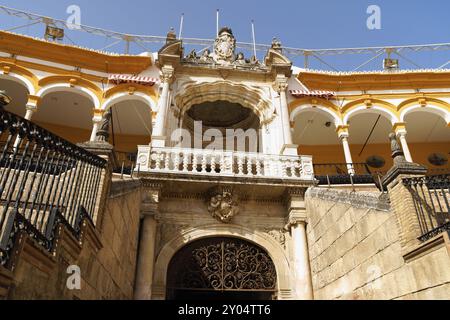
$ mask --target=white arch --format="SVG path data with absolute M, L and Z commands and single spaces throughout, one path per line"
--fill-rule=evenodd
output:
M 35 89 L 33 84 L 30 80 L 23 76 L 19 74 L 16 74 L 11 72 L 8 74 L 1 73 L 0 75 L 0 79 L 3 79 L 13 81 L 25 87 L 30 95 L 35 95 Z
M 93 104 L 95 109 L 100 108 L 100 101 L 96 94 L 90 90 L 86 88 L 79 86 L 74 86 L 74 87 L 69 84 L 65 83 L 56 83 L 45 86 L 38 91 L 37 96 L 44 98 L 48 94 L 56 92 L 62 92 L 66 91 L 71 92 L 82 95 L 89 99 Z
M 293 293 L 293 287 L 291 283 L 291 273 L 289 264 L 289 260 L 280 244 L 271 237 L 263 233 L 240 226 L 234 225 L 215 224 L 206 226 L 192 228 L 165 244 L 157 257 L 154 270 L 154 279 L 152 299 L 164 299 L 166 293 L 167 273 L 170 262 L 176 253 L 182 248 L 192 242 L 200 239 L 214 237 L 230 237 L 239 238 L 256 244 L 266 250 L 274 263 L 277 273 L 277 282 L 279 293 L 282 293 L 284 298 L 290 298 Z
M 155 102 L 150 96 L 140 92 L 135 92 L 132 94 L 122 92 L 114 95 L 106 100 L 101 107 L 102 110 L 107 110 L 114 105 L 128 100 L 133 100 L 140 101 L 149 106 L 151 110 L 155 112 L 157 109 L 156 103 Z
M 342 121 L 339 116 L 329 109 L 325 107 L 309 104 L 305 104 L 303 105 L 297 106 L 291 113 L 290 117 L 292 122 L 296 120 L 295 119 L 301 112 L 306 111 L 314 111 L 319 112 L 328 116 L 333 120 L 336 126 L 339 126 L 343 124 Z
M 431 103 L 424 107 L 422 106 L 418 104 L 419 105 L 413 105 L 406 108 L 401 112 L 400 117 L 401 122 L 406 122 L 406 116 L 410 114 L 411 113 L 420 111 L 432 113 L 437 115 L 441 117 L 448 125 L 450 122 L 450 112 L 448 112 L 437 106 L 431 104 Z
M 383 116 L 387 118 L 392 124 L 393 125 L 396 123 L 400 122 L 400 120 L 395 113 L 389 110 L 388 109 L 387 111 L 385 107 L 375 106 L 370 107 L 372 108 L 368 108 L 365 106 L 360 106 L 358 107 L 353 109 L 344 116 L 343 123 L 344 125 L 348 125 L 348 122 L 350 118 L 359 114 L 369 113 L 382 115 Z

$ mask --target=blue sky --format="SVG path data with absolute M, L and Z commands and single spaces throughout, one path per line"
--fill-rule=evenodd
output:
M 184 37 L 214 38 L 215 29 L 215 9 L 221 9 L 221 24 L 232 27 L 238 41 L 251 41 L 251 33 L 250 20 L 255 19 L 257 43 L 270 43 L 273 36 L 278 36 L 285 46 L 305 48 L 326 48 L 417 44 L 450 42 L 450 20 L 447 15 L 450 10 L 450 2 L 445 0 L 410 1 L 404 0 L 351 0 L 293 1 L 279 0 L 275 1 L 249 0 L 243 1 L 229 0 L 225 1 L 209 0 L 167 1 L 131 0 L 126 1 L 104 0 L 0 0 L 0 4 L 3 5 L 65 20 L 69 16 L 66 12 L 67 6 L 75 4 L 81 8 L 83 24 L 127 33 L 157 35 L 165 35 L 170 26 L 178 29 L 181 12 L 185 14 Z M 450 59 L 450 52 L 408 56 L 424 67 L 441 65 Z M 370 30 L 366 27 L 367 7 L 373 4 L 381 8 L 382 30 Z M 71 36 L 76 43 L 99 49 L 110 42 L 104 39 L 88 37 L 80 34 Z M 0 19 L 0 28 L 4 29 L 26 22 L 1 14 Z M 21 28 L 19 32 L 34 34 L 42 33 L 42 27 Z M 114 47 L 114 51 L 121 51 L 121 47 Z M 334 61 L 333 56 L 326 61 Z M 356 61 L 360 58 L 350 57 Z M 362 61 L 371 57 L 363 57 Z

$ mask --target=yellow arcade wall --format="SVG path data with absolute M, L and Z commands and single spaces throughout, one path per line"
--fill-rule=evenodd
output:
M 322 145 L 320 146 L 300 145 L 299 150 L 300 154 L 313 155 L 313 160 L 315 164 L 345 163 L 345 159 L 343 149 L 341 145 Z M 429 155 L 433 153 L 440 153 L 450 156 L 450 142 L 442 143 L 431 142 L 429 143 L 408 143 L 414 162 L 424 165 L 430 169 L 441 169 L 443 168 L 434 166 L 428 162 Z M 383 172 L 389 170 L 393 164 L 391 156 L 390 143 L 384 144 L 368 144 L 363 152 L 359 157 L 363 145 L 350 145 L 353 161 L 355 163 L 365 163 L 368 157 L 376 155 L 384 158 L 387 164 L 382 168 L 374 170 Z M 448 168 L 450 164 L 448 164 L 446 167 Z
M 86 130 L 82 129 L 56 125 L 55 124 L 41 123 L 37 122 L 38 125 L 63 138 L 73 143 L 79 143 L 89 141 L 91 134 L 91 130 Z M 121 135 L 115 134 L 115 143 L 116 151 L 125 153 L 136 152 L 138 145 L 149 145 L 151 137 L 147 136 Z M 110 143 L 112 143 L 112 137 L 110 137 Z

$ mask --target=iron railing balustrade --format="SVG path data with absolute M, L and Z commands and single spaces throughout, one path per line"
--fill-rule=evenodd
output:
M 415 178 L 403 179 L 403 183 L 409 190 L 413 198 L 415 211 L 421 231 L 420 241 L 426 241 L 442 233 L 450 230 L 450 174 Z
M 52 251 L 54 239 L 58 224 L 64 224 L 78 239 L 80 235 L 80 227 L 83 219 L 89 219 L 95 224 L 96 214 L 99 204 L 99 191 L 106 166 L 105 160 L 22 118 L 6 111 L 0 109 L 0 264 L 7 267 L 16 241 L 17 235 L 21 232 L 26 232 L 48 251 Z

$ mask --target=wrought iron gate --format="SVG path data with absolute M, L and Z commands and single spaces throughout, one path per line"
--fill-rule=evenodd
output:
M 169 290 L 198 290 L 221 291 L 269 291 L 274 292 L 276 289 L 276 270 L 273 262 L 267 253 L 259 247 L 243 240 L 231 238 L 214 238 L 200 240 L 188 245 L 179 251 L 171 261 L 168 272 L 168 286 Z

